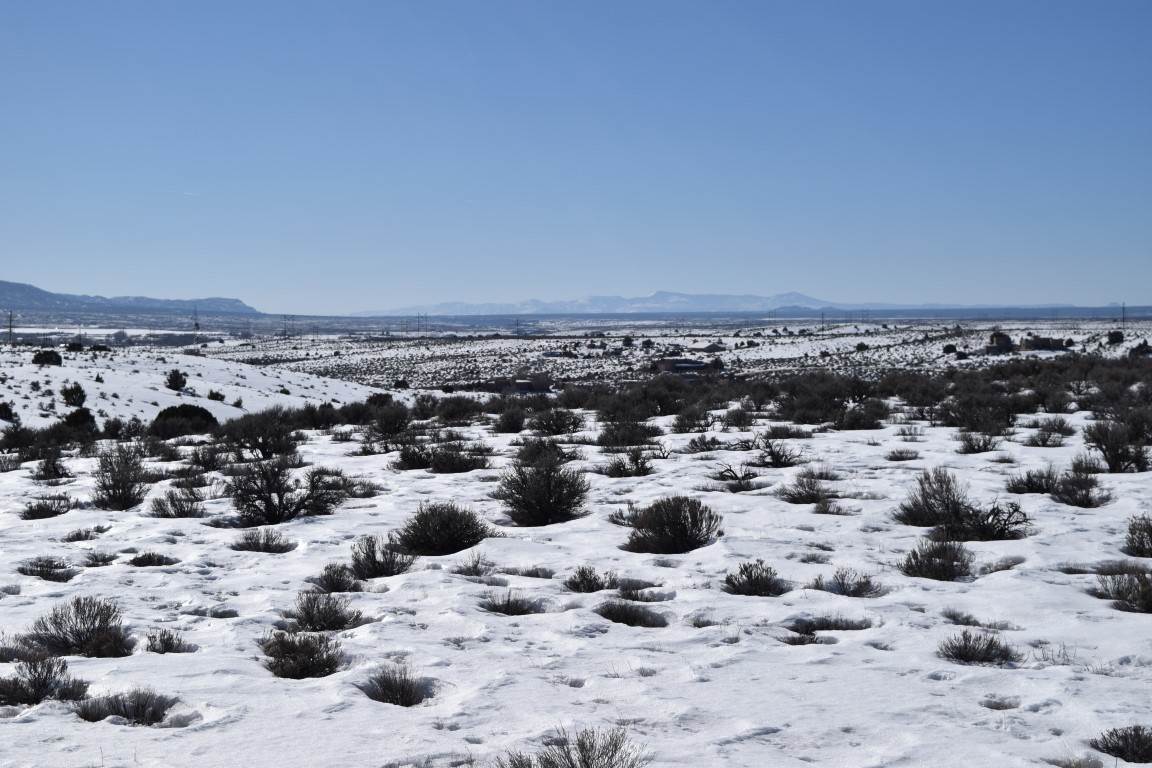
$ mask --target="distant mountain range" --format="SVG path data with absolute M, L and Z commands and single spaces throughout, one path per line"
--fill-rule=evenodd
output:
M 386 310 L 354 313 L 358 316 L 404 316 L 421 314 L 454 316 L 477 315 L 594 314 L 740 312 L 766 312 L 784 309 L 823 310 L 899 310 L 978 309 L 984 305 L 850 303 L 830 302 L 794 292 L 789 292 L 765 296 L 746 294 L 694 294 L 660 291 L 644 297 L 595 296 L 569 301 L 542 301 L 534 299 L 516 303 L 473 303 L 455 302 L 409 306 Z M 1045 308 L 1064 307 L 1072 305 L 1038 305 Z
M 258 310 L 237 299 L 215 297 L 185 300 L 162 299 L 134 296 L 109 297 L 53 293 L 28 284 L 0 281 L 0 310 L 70 312 L 155 312 L 190 313 L 196 311 L 207 314 L 260 314 Z

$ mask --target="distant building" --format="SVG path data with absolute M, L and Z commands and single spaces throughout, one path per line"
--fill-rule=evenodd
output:
M 709 364 L 705 362 L 697 360 L 685 358 L 664 358 L 654 361 L 652 365 L 655 371 L 663 373 L 697 373 L 705 370 L 709 368 Z
M 1021 343 L 1021 349 L 1031 351 L 1063 351 L 1065 348 L 1065 343 L 1063 339 L 1051 337 L 1030 336 L 1024 338 Z

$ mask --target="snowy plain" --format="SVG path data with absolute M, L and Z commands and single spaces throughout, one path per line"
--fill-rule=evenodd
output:
M 511 437 L 477 425 L 460 431 L 494 448 L 491 468 L 446 475 L 394 469 L 394 454 L 356 456 L 356 443 L 311 431 L 299 452 L 310 465 L 337 468 L 381 486 L 375 498 L 349 500 L 331 516 L 300 519 L 278 527 L 298 546 L 285 554 L 240 553 L 227 547 L 237 533 L 192 520 L 155 519 L 139 508 L 115 513 L 84 506 L 49 520 L 23 521 L 16 513 L 45 491 L 90 500 L 95 458 L 68 458 L 74 480 L 48 489 L 31 480 L 32 463 L 0 475 L 0 587 L 19 592 L 0 598 L 0 633 L 17 634 L 53 606 L 79 594 L 114 598 L 138 639 L 159 628 L 178 629 L 198 650 L 188 654 L 135 653 L 120 659 L 69 658 L 70 669 L 98 694 L 143 685 L 181 698 L 167 728 L 83 722 L 60 702 L 0 711 L 0 767 L 9 768 L 408 766 L 487 765 L 506 749 L 538 745 L 557 727 L 623 725 L 659 766 L 879 768 L 883 766 L 1036 766 L 1089 752 L 1086 742 L 1104 729 L 1152 720 L 1152 638 L 1147 615 L 1121 612 L 1088 593 L 1095 576 L 1062 572 L 1063 566 L 1119 559 L 1127 519 L 1152 512 L 1152 474 L 1101 475 L 1114 501 L 1096 509 L 1071 508 L 1040 495 L 1008 496 L 1004 481 L 1025 469 L 1066 466 L 1084 447 L 1079 434 L 1055 449 L 1025 446 L 1026 427 L 994 453 L 959 455 L 953 429 L 926 426 L 919 442 L 904 443 L 893 423 L 876 430 L 819 433 L 794 445 L 841 477 L 832 482 L 848 515 L 823 515 L 774 495 L 803 468 L 760 469 L 759 489 L 736 494 L 718 490 L 710 476 L 725 463 L 736 467 L 751 457 L 746 451 L 676 452 L 695 435 L 671 434 L 658 438 L 670 451 L 647 477 L 614 478 L 592 473 L 587 517 L 539 529 L 513 527 L 490 493 L 516 450 Z M 257 643 L 327 563 L 346 560 L 357 536 L 394 531 L 425 501 L 454 501 L 478 511 L 503 534 L 476 547 L 493 568 L 489 584 L 451 571 L 473 553 L 421 558 L 408 574 L 373 580 L 350 600 L 371 622 L 337 634 L 349 659 L 333 676 L 304 680 L 277 679 L 263 667 Z M 48 424 L 27 382 L 80 380 L 109 416 L 149 418 L 159 407 L 188 399 L 163 390 L 163 373 L 174 366 L 188 372 L 190 388 L 222 390 L 250 410 L 277 403 L 362 400 L 373 389 L 293 371 L 145 350 L 33 372 L 1 357 L 6 378 L 0 399 L 15 402 L 27 424 Z M 1015 499 L 1033 519 L 1034 531 L 1023 540 L 969 543 L 980 565 L 1019 562 L 963 583 L 905 577 L 894 566 L 925 532 L 890 519 L 923 468 L 944 466 L 959 475 L 979 502 Z M 622 551 L 626 530 L 608 521 L 610 513 L 679 493 L 698 498 L 724 517 L 722 537 L 683 556 L 658 556 Z M 612 624 L 591 611 L 611 594 L 572 594 L 562 580 L 582 564 L 653 582 L 651 607 L 669 618 L 664 629 Z M 986 622 L 1006 622 L 999 635 L 1023 653 L 1022 662 L 1006 667 L 961 666 L 936 656 L 937 644 L 959 631 L 941 612 L 958 608 Z M 375 668 L 400 660 L 431 682 L 436 694 L 416 707 L 400 708 L 369 700 L 354 686 Z M 117 561 L 59 584 L 19 575 L 14 566 L 36 555 L 54 555 L 79 563 L 88 549 L 119 553 Z M 720 590 L 726 572 L 761 558 L 796 586 L 780 597 L 744 597 Z M 842 566 L 873 575 L 889 590 L 876 598 L 852 598 L 803 587 Z M 788 645 L 791 620 L 828 614 L 871 621 L 867 629 L 821 632 L 821 643 Z M 546 601 L 546 613 L 513 617 L 485 612 L 479 601 L 507 589 Z M 126 564 L 130 552 L 156 551 L 180 560 L 173 566 L 138 568 Z M 591 470 L 609 459 L 594 446 L 575 446 L 583 457 L 572 466 Z M 64 543 L 68 531 L 100 524 L 111 528 L 93 541 Z M 548 580 L 500 572 L 535 565 L 556 571 Z M 711 432 L 723 441 L 750 437 L 770 423 L 762 418 L 749 432 Z M 885 457 L 892 448 L 915 448 L 920 458 L 895 463 Z M 206 504 L 211 514 L 227 514 L 230 501 L 219 497 Z M 229 406 L 198 399 L 224 419 Z M 592 414 L 584 413 L 587 437 L 598 430 Z M 1080 411 L 1066 418 L 1081 427 L 1091 415 Z M 170 488 L 165 480 L 150 490 L 150 499 Z

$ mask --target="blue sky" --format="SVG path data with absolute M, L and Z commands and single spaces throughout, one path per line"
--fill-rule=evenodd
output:
M 445 300 L 497 301 L 669 290 L 767 294 L 795 290 L 838 301 L 1152 303 L 1152 1 L 743 0 L 514 1 L 158 2 L 0 0 L 0 277 L 62 291 L 184 297 L 234 294 L 267 311 L 339 313 Z

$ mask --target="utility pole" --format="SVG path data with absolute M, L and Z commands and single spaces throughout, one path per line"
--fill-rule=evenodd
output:
M 1121 325 L 1122 329 L 1126 327 L 1126 303 L 1122 302 L 1121 308 L 1122 310 Z
M 8 315 L 8 340 L 9 346 L 13 347 L 15 346 L 14 339 L 14 315 L 13 311 L 9 310 Z

